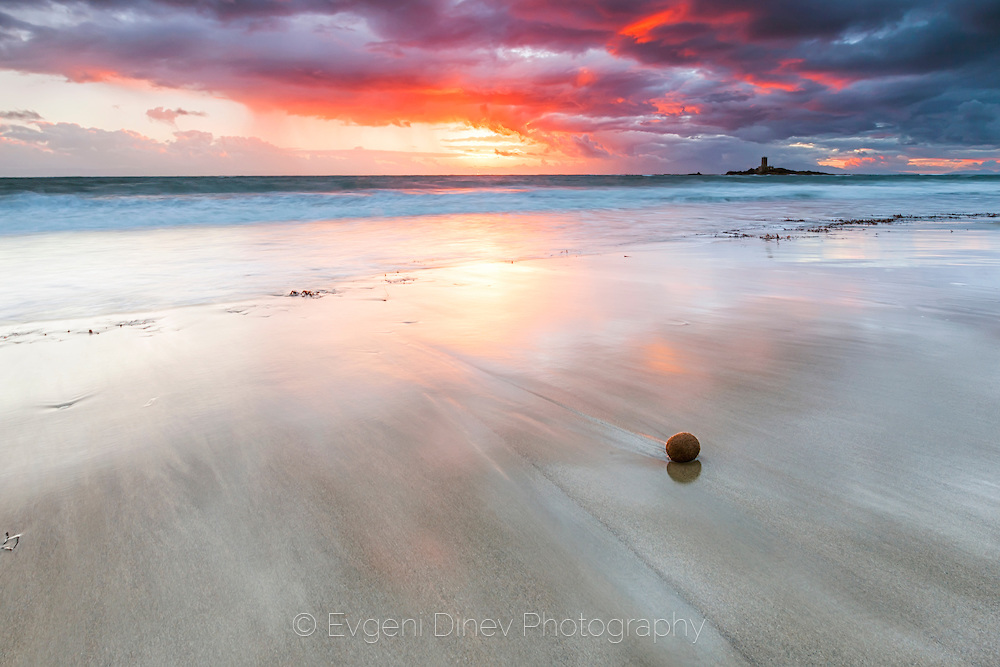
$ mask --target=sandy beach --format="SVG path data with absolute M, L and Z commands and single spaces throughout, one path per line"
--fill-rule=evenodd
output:
M 1000 512 L 1000 226 L 916 223 L 799 234 L 785 241 L 696 237 L 609 252 L 512 262 L 475 262 L 348 281 L 323 298 L 265 297 L 242 302 L 7 328 L 0 344 L 0 532 L 22 535 L 13 551 L 0 551 L 0 664 L 444 664 L 992 664 L 1000 652 Z M 668 463 L 661 442 L 677 431 L 693 431 L 703 444 L 697 464 Z

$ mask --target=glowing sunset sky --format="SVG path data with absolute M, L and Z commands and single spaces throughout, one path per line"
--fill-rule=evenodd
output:
M 0 175 L 472 173 L 714 173 L 755 165 L 762 154 L 784 167 L 874 172 L 1000 171 L 1000 4 L 995 0 L 820 0 L 694 0 L 667 2 L 608 0 L 91 0 L 0 0 Z

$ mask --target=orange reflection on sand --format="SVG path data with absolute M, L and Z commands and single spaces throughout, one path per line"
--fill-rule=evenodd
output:
M 655 341 L 644 346 L 641 353 L 645 366 L 649 369 L 661 374 L 682 374 L 688 371 L 680 362 L 678 351 L 663 341 Z
M 961 233 L 952 233 L 947 229 L 948 223 L 944 223 L 936 233 L 930 234 L 915 235 L 909 246 L 911 253 L 915 259 L 923 261 L 940 258 L 945 259 L 952 265 L 968 265 L 982 262 L 993 263 L 992 255 L 996 246 L 993 236 L 988 229 L 975 231 L 965 230 Z
M 838 236 L 830 236 L 820 239 L 806 239 L 799 243 L 795 253 L 782 256 L 781 261 L 800 263 L 861 264 L 891 267 L 931 265 L 937 262 L 946 262 L 952 265 L 967 265 L 989 260 L 988 255 L 993 247 L 991 240 L 982 234 L 965 230 L 962 234 L 950 233 L 949 224 L 945 222 L 935 229 L 922 230 L 920 234 L 893 234 L 891 227 L 879 227 L 864 229 L 851 229 Z M 961 223 L 953 223 L 957 229 Z
M 435 317 L 422 319 L 418 335 L 435 346 L 443 346 L 456 352 L 482 358 L 507 358 L 516 351 L 531 347 L 533 338 L 558 315 L 560 309 L 549 291 L 545 290 L 538 279 L 545 269 L 534 262 L 520 262 L 506 263 L 493 261 L 476 263 L 446 270 L 429 292 L 421 294 L 437 304 Z

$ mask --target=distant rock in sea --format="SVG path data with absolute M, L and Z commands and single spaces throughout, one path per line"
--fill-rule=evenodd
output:
M 725 175 L 834 175 L 826 172 L 789 170 L 784 168 L 768 166 L 767 157 L 762 157 L 760 166 L 742 171 L 728 171 Z

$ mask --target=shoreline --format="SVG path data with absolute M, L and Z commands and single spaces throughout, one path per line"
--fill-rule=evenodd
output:
M 852 231 L 895 224 L 914 225 L 943 222 L 962 222 L 1000 217 L 998 212 L 918 214 L 899 214 L 877 217 L 841 218 L 814 220 L 784 218 L 781 222 L 798 224 L 777 229 L 773 227 L 744 226 L 719 231 L 683 232 L 672 238 L 653 242 L 626 242 L 615 244 L 613 249 L 599 248 L 543 251 L 504 258 L 477 258 L 430 264 L 415 264 L 385 272 L 351 274 L 323 282 L 296 284 L 286 291 L 251 294 L 226 299 L 165 305 L 151 309 L 129 309 L 97 313 L 93 315 L 53 316 L 22 322 L 0 323 L 0 345 L 25 342 L 24 336 L 61 334 L 65 325 L 71 334 L 101 333 L 116 327 L 146 327 L 172 312 L 192 309 L 220 307 L 238 309 L 248 306 L 257 307 L 261 302 L 274 297 L 344 297 L 346 292 L 372 289 L 372 285 L 380 282 L 379 276 L 402 275 L 401 279 L 386 279 L 386 285 L 412 281 L 424 271 L 459 269 L 464 266 L 486 263 L 516 263 L 558 259 L 567 256 L 598 256 L 658 247 L 663 244 L 711 239 L 759 239 L 766 242 L 807 239 L 834 231 Z M 317 223 L 304 222 L 295 224 L 302 227 L 308 227 Z M 80 233 L 94 234 L 94 230 L 79 230 Z M 968 227 L 963 231 L 975 231 Z
M 126 327 L 39 344 L 0 345 L 0 363 L 12 379 L 1 396 L 0 503 L 6 510 L 0 530 L 23 534 L 15 552 L 0 552 L 0 659 L 14 665 L 79 659 L 110 662 L 166 660 L 179 645 L 195 660 L 630 661 L 722 664 L 807 662 L 819 655 L 833 662 L 986 662 L 997 652 L 994 555 L 1000 542 L 996 503 L 997 362 L 1000 245 L 993 227 L 954 233 L 935 225 L 904 225 L 876 238 L 879 228 L 782 240 L 701 237 L 601 254 L 433 268 L 411 281 L 315 299 L 270 298 L 168 311 L 153 331 Z M 532 612 L 561 619 L 685 619 L 703 626 L 698 638 L 670 637 L 487 636 L 478 632 L 482 619 L 516 619 Z M 439 613 L 478 621 L 476 636 L 328 637 L 327 613 L 346 613 L 350 619 L 430 618 Z M 704 443 L 697 472 L 673 473 L 656 441 L 682 430 L 694 431 Z M 319 632 L 300 638 L 292 620 L 304 612 L 318 619 Z

